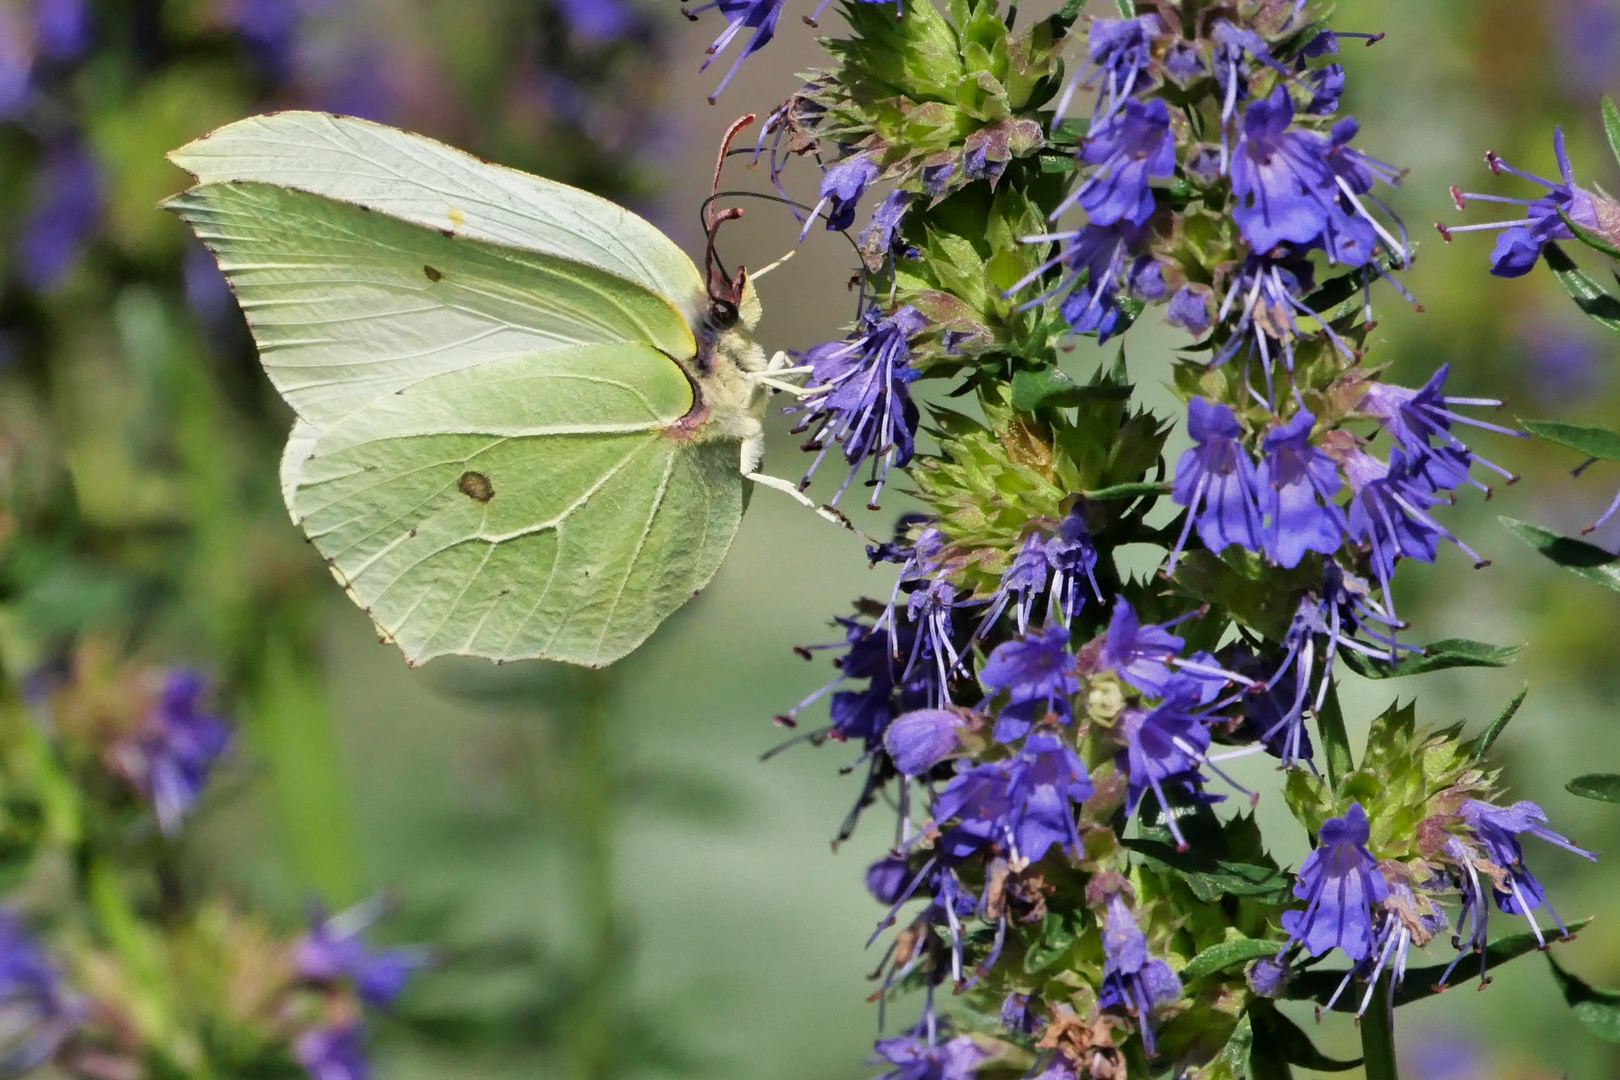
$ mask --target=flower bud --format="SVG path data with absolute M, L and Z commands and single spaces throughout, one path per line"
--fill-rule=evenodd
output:
M 893 905 L 899 901 L 911 879 L 912 873 L 905 859 L 889 856 L 874 863 L 868 868 L 865 879 L 867 888 L 874 898 L 884 905 Z
M 959 748 L 957 730 L 962 723 L 956 713 L 935 709 L 923 709 L 904 714 L 893 721 L 884 735 L 885 746 L 897 769 L 904 775 L 915 776 L 927 771 Z

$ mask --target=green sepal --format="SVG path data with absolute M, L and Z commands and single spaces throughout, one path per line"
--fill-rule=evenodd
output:
M 1589 543 L 1565 537 L 1538 526 L 1505 516 L 1498 519 L 1526 543 L 1548 559 L 1574 574 L 1620 593 L 1620 557 Z
M 1597 801 L 1620 803 L 1620 774 L 1585 774 L 1570 780 L 1566 785 L 1566 790 L 1577 796 Z
M 1517 419 L 1524 429 L 1537 437 L 1575 451 L 1589 458 L 1611 461 L 1620 461 L 1620 434 L 1606 429 L 1572 424 L 1556 421 Z
M 1573 234 L 1578 242 L 1611 258 L 1620 259 L 1620 249 L 1603 236 L 1577 223 L 1564 208 L 1558 207 L 1557 211 L 1561 219 Z
M 1137 15 L 1135 0 L 1116 0 L 1116 6 L 1122 19 L 1135 19 Z
M 1205 949 L 1192 959 L 1178 974 L 1184 983 L 1189 983 L 1235 966 L 1275 955 L 1286 947 L 1287 942 L 1243 937 L 1237 937 Z
M 1342 971 L 1308 971 L 1296 974 L 1290 983 L 1286 995 L 1291 1000 L 1313 1000 L 1325 1007 L 1344 976 Z M 1449 964 L 1435 964 L 1408 970 L 1403 983 L 1394 990 L 1394 1006 L 1398 1007 L 1430 997 L 1439 992 L 1435 987 Z M 1491 969 L 1541 948 L 1536 933 L 1525 931 L 1497 938 L 1486 947 L 1486 966 Z M 1354 1013 L 1359 1006 L 1357 995 L 1341 994 L 1332 1011 Z M 1451 984 L 1452 988 L 1464 985 L 1470 978 L 1477 978 L 1475 963 L 1460 964 L 1457 970 L 1471 972 L 1463 980 Z M 1589 918 L 1569 924 L 1568 929 L 1571 935 L 1590 923 Z
M 1549 951 L 1547 958 L 1554 977 L 1566 1002 L 1579 1022 L 1593 1035 L 1608 1042 L 1620 1044 L 1620 991 L 1592 987 L 1560 966 Z
M 1163 495 L 1170 490 L 1170 486 L 1164 483 L 1146 482 L 1120 484 L 1085 492 L 1082 497 L 1095 501 L 1121 500 Z
M 1529 690 L 1529 683 L 1525 682 L 1522 688 L 1480 736 L 1474 742 L 1471 753 L 1474 760 L 1478 761 L 1489 751 L 1505 727 L 1514 717 L 1526 698 Z
M 1620 332 L 1620 301 L 1603 290 L 1573 262 L 1557 243 L 1549 242 L 1544 245 L 1543 253 L 1549 268 L 1565 291 L 1583 312 L 1608 329 Z
M 1420 654 L 1406 654 L 1396 663 L 1369 657 L 1352 650 L 1341 650 L 1341 659 L 1356 673 L 1370 679 L 1383 679 L 1420 674 L 1457 667 L 1498 668 L 1507 666 L 1523 646 L 1499 646 L 1467 639 L 1445 639 L 1426 646 Z
M 1289 1018 L 1281 1013 L 1270 1000 L 1259 998 L 1252 1002 L 1248 1011 L 1253 1027 L 1256 1046 L 1265 1045 L 1289 1064 L 1322 1072 L 1340 1072 L 1359 1067 L 1362 1063 L 1361 1059 L 1345 1061 L 1326 1056 L 1315 1047 L 1308 1035 Z

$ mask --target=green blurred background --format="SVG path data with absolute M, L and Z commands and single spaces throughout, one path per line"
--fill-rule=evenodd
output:
M 862 869 L 888 841 L 875 819 L 835 853 L 828 843 L 856 791 L 849 748 L 799 749 L 759 762 L 782 735 L 770 720 L 832 674 L 794 656 L 793 645 L 832 640 L 827 621 L 860 595 L 887 596 L 893 577 L 868 568 L 857 543 L 769 492 L 758 492 L 716 583 L 604 679 L 441 661 L 411 672 L 330 582 L 278 507 L 273 472 L 288 417 L 256 370 L 238 317 L 180 226 L 152 207 L 185 180 L 161 153 L 233 117 L 290 104 L 363 112 L 628 201 L 698 254 L 697 216 L 720 132 L 742 111 L 768 112 L 818 58 L 792 1 L 778 37 L 713 107 L 704 101 L 724 69 L 696 70 L 720 22 L 687 23 L 672 0 L 649 0 L 612 36 L 597 36 L 547 0 L 282 0 L 290 22 L 251 22 L 272 0 L 102 0 L 90 52 L 53 74 L 45 106 L 0 128 L 0 232 L 8 261 L 0 307 L 0 441 L 10 483 L 77 506 L 74 558 L 17 578 L 0 618 L 4 662 L 14 675 L 71 635 L 95 635 L 151 662 L 196 662 L 222 680 L 244 729 L 244 747 L 210 794 L 187 848 L 192 872 L 293 927 L 311 894 L 344 903 L 382 889 L 398 903 L 391 934 L 496 957 L 425 977 L 379 1036 L 381 1078 L 672 1074 L 813 1080 L 862 1076 L 876 1025 L 865 940 L 879 912 L 861 888 Z M 1486 220 L 1487 208 L 1457 214 L 1446 188 L 1525 194 L 1482 164 L 1487 147 L 1528 171 L 1553 173 L 1552 126 L 1563 124 L 1581 180 L 1620 187 L 1598 125 L 1597 96 L 1620 90 L 1620 0 L 1345 0 L 1337 26 L 1389 34 L 1376 48 L 1349 47 L 1347 110 L 1363 122 L 1362 146 L 1411 172 L 1395 203 L 1421 247 L 1407 282 L 1423 311 L 1382 288 L 1373 357 L 1409 386 L 1450 362 L 1453 392 L 1508 398 L 1507 413 L 1613 426 L 1620 417 L 1620 344 L 1586 321 L 1544 275 L 1504 282 L 1487 275 L 1488 237 L 1441 244 L 1432 221 Z M 1528 645 L 1509 670 L 1428 675 L 1398 685 L 1431 724 L 1488 721 L 1527 679 L 1531 696 L 1499 745 L 1516 796 L 1541 802 L 1561 831 L 1605 856 L 1595 869 L 1548 847 L 1531 855 L 1564 917 L 1599 916 L 1560 956 L 1589 982 L 1620 986 L 1620 811 L 1563 793 L 1568 776 L 1620 769 L 1614 698 L 1620 691 L 1620 602 L 1532 558 L 1495 521 L 1504 513 L 1572 533 L 1598 516 L 1620 484 L 1612 465 L 1570 479 L 1564 452 L 1483 435 L 1477 449 L 1526 477 L 1488 502 L 1471 496 L 1446 520 L 1497 565 L 1477 572 L 1453 552 L 1404 573 L 1401 607 L 1421 641 L 1453 636 Z M 1506 968 L 1487 992 L 1455 991 L 1403 1011 L 1398 1025 L 1407 1076 L 1422 1080 L 1617 1076 L 1620 1057 L 1569 1017 L 1539 957 Z M 839 335 L 852 312 L 849 249 L 820 231 L 762 287 L 766 347 L 800 349 Z M 761 202 L 726 236 L 727 256 L 758 267 L 793 248 L 798 228 L 786 212 Z M 1178 336 L 1144 324 L 1127 341 L 1133 376 L 1157 402 Z M 95 205 L 39 240 L 29 224 L 73 192 L 72 154 L 90 161 Z M 1305 853 L 1264 764 L 1241 777 L 1267 791 L 1261 817 L 1284 860 Z M 777 419 L 766 468 L 795 477 L 802 455 Z M 1390 684 L 1354 686 L 1346 700 L 1353 724 L 1387 705 Z M 1322 1025 L 1323 1049 L 1351 1054 L 1355 1034 L 1337 1017 Z M 898 494 L 860 524 L 878 533 L 907 505 Z M 1089 374 L 1099 350 L 1081 343 L 1068 366 Z M 804 166 L 789 187 L 808 195 L 817 178 Z M 735 161 L 733 183 L 766 188 Z

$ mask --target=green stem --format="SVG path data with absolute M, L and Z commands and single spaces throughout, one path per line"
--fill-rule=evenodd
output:
M 1337 691 L 1337 684 L 1333 683 L 1330 687 L 1318 716 L 1318 730 L 1324 745 L 1327 775 L 1330 787 L 1336 793 L 1343 777 L 1355 768 Z
M 1386 973 L 1380 977 L 1373 1004 L 1361 1018 L 1360 1029 L 1366 1080 L 1398 1080 L 1393 1031 L 1393 1010 L 1390 1005 L 1392 991 L 1391 976 Z
M 576 866 L 570 877 L 574 885 L 574 906 L 581 933 L 582 945 L 580 989 L 563 1035 L 566 1073 L 572 1080 L 606 1080 L 617 1071 L 613 1042 L 623 983 L 620 917 L 614 895 L 616 768 L 608 676 L 599 671 L 580 671 L 570 714 L 559 718 L 569 776 L 568 817 Z

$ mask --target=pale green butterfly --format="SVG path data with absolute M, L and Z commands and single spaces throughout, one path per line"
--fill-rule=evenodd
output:
M 795 485 L 757 472 L 763 450 L 762 418 L 771 389 L 794 389 L 784 353 L 769 359 L 750 336 L 761 309 L 745 270 L 728 277 L 713 258 L 714 232 L 727 213 L 709 213 L 709 281 L 673 242 L 644 219 L 594 195 L 481 160 L 431 139 L 362 120 L 309 112 L 283 112 L 234 122 L 170 154 L 198 185 L 167 201 L 214 254 L 247 318 L 267 374 L 298 415 L 280 466 L 285 503 L 346 590 L 413 665 L 447 653 L 505 661 L 536 657 L 601 667 L 629 653 L 712 578 L 737 532 L 750 480 L 779 488 L 808 504 Z

